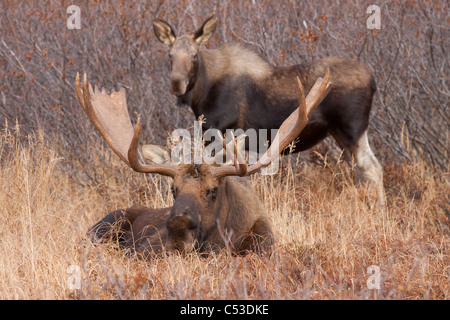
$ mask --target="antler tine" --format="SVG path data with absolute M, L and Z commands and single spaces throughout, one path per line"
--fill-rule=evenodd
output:
M 174 177 L 176 173 L 176 166 L 163 164 L 153 165 L 142 165 L 139 161 L 138 150 L 138 143 L 140 127 L 140 118 L 134 131 L 129 116 L 126 104 L 126 98 L 124 88 L 117 92 L 113 92 L 109 95 L 103 90 L 93 90 L 89 83 L 89 93 L 86 74 L 84 74 L 82 90 L 80 86 L 79 74 L 77 73 L 75 84 L 76 94 L 79 102 L 85 112 L 104 139 L 115 153 L 129 166 L 135 171 L 143 173 L 157 173 L 169 176 Z
M 86 114 L 86 109 L 84 104 L 83 95 L 81 89 L 79 85 L 80 83 L 79 84 L 80 79 L 78 71 L 77 73 L 75 83 L 75 90 L 77 98 L 79 103 L 82 107 Z
M 305 98 L 303 86 L 299 78 L 297 78 L 300 93 L 299 100 L 299 106 L 283 123 L 280 127 L 276 136 L 272 144 L 263 156 L 261 156 L 257 163 L 253 164 L 248 168 L 247 175 L 252 174 L 269 165 L 294 139 L 298 137 L 301 132 L 305 127 L 308 121 L 308 115 L 324 98 L 328 93 L 331 88 L 330 75 L 329 69 L 328 68 L 324 79 L 318 78 L 306 98 Z
M 233 131 L 230 131 L 232 142 L 233 140 L 234 150 L 234 163 L 236 170 L 237 175 L 241 177 L 246 175 L 247 171 L 247 165 L 244 160 L 238 149 L 237 142 L 237 140 L 234 135 Z
M 236 140 L 234 135 L 232 131 L 230 133 L 233 144 L 233 148 L 234 152 L 231 151 L 230 148 L 227 148 L 226 140 L 221 136 L 223 135 L 219 132 L 218 138 L 221 139 L 224 149 L 229 156 L 233 157 L 234 166 L 216 167 L 212 167 L 211 169 L 214 175 L 219 177 L 231 175 L 236 175 L 241 177 L 246 175 L 247 171 L 247 165 L 243 159 L 238 149 Z
M 258 162 L 246 168 L 244 175 L 250 175 L 269 165 L 295 138 L 297 138 L 308 122 L 308 115 L 324 98 L 328 93 L 331 88 L 330 75 L 329 69 L 328 68 L 324 79 L 318 78 L 306 98 L 305 97 L 303 86 L 299 78 L 297 78 L 300 93 L 299 98 L 299 107 L 282 123 L 272 144 L 265 154 L 261 156 Z M 236 175 L 240 175 L 236 165 L 236 160 L 235 162 L 235 168 L 231 167 L 213 167 L 214 173 L 217 177 Z M 242 175 L 243 171 L 240 172 Z
M 83 79 L 83 89 L 81 93 L 83 98 L 83 103 L 82 105 L 85 112 L 101 135 L 111 148 L 126 164 L 130 166 L 128 159 L 123 149 L 119 143 L 119 145 L 111 138 L 110 134 L 107 129 L 105 121 L 102 122 L 99 117 L 99 113 L 98 112 L 93 105 L 89 96 L 88 87 L 89 84 L 89 91 L 93 94 L 94 92 L 91 86 L 87 81 L 87 76 L 88 75 L 84 74 Z M 77 72 L 76 82 L 80 80 Z M 123 130 L 129 128 L 119 128 Z M 100 94 L 99 90 L 95 91 Z M 78 90 L 79 92 L 79 85 Z
M 324 78 L 318 78 L 308 94 L 306 98 L 306 102 L 307 108 L 306 112 L 308 114 L 317 106 L 321 103 L 331 89 L 330 71 L 328 67 Z M 320 85 L 317 84 L 320 83 Z
M 140 129 L 140 116 L 137 121 L 136 126 L 131 143 L 130 144 L 127 155 L 130 163 L 130 167 L 134 170 L 138 172 L 145 173 L 160 173 L 158 174 L 169 176 L 173 178 L 176 174 L 177 169 L 177 165 L 163 164 L 143 165 L 139 160 L 138 150 L 138 146 Z
M 231 139 L 232 142 L 233 140 L 233 149 L 234 153 L 230 155 L 233 156 L 233 160 L 236 171 L 236 174 L 241 177 L 246 175 L 247 171 L 247 165 L 243 159 L 239 151 L 237 146 L 237 142 L 235 137 L 233 131 L 230 131 Z M 231 152 L 227 148 L 226 144 L 226 140 L 222 139 L 224 148 L 226 148 L 226 151 L 229 155 Z
M 297 80 L 300 93 L 299 100 L 299 106 L 282 124 L 272 144 L 269 149 L 255 164 L 250 166 L 248 170 L 248 175 L 252 174 L 264 167 L 268 166 L 294 139 L 298 137 L 308 122 L 308 115 L 315 107 L 319 105 L 328 93 L 331 88 L 330 75 L 330 71 L 327 67 L 327 71 L 324 79 L 318 78 L 309 92 L 306 99 L 302 83 L 297 76 Z

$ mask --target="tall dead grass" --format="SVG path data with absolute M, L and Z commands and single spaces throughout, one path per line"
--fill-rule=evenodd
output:
M 262 258 L 255 255 L 235 258 L 225 251 L 205 258 L 196 254 L 176 255 L 144 261 L 124 253 L 114 244 L 94 247 L 85 237 L 88 228 L 110 210 L 128 206 L 135 202 L 155 207 L 171 204 L 166 178 L 138 175 L 125 168 L 114 155 L 109 157 L 120 173 L 97 171 L 99 180 L 106 184 L 93 187 L 81 185 L 60 169 L 59 163 L 73 160 L 55 152 L 51 144 L 40 133 L 22 138 L 18 127 L 2 131 L 0 143 L 0 253 L 0 299 L 450 299 L 450 293 L 450 215 L 448 205 L 450 187 L 448 174 L 431 170 L 418 160 L 411 163 L 385 165 L 385 180 L 388 202 L 387 214 L 370 206 L 370 195 L 365 188 L 354 186 L 348 164 L 322 159 L 320 166 L 297 163 L 294 157 L 284 159 L 282 175 L 252 177 L 253 185 L 268 210 L 278 246 L 270 258 Z M 368 289 L 368 266 L 377 265 L 381 271 L 380 289 Z M 80 273 L 80 289 L 70 289 L 71 265 L 76 265 Z M 104 165 L 99 161 L 90 165 L 100 168 Z

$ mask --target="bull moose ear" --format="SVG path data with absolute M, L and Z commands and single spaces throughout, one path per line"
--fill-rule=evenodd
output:
M 153 145 L 147 144 L 149 145 L 143 145 L 142 148 L 142 154 L 143 156 L 149 163 L 154 164 L 170 164 L 171 162 L 171 157 L 169 152 L 170 151 L 165 148 L 157 145 Z
M 174 31 L 171 25 L 164 21 L 159 19 L 155 19 L 153 22 L 154 31 L 156 36 L 158 40 L 167 45 L 170 46 L 172 45 L 176 38 L 175 32 Z
M 215 15 L 211 14 L 209 18 L 203 23 L 201 27 L 196 30 L 194 34 L 194 40 L 199 44 L 203 43 L 210 39 L 214 33 L 216 28 L 217 23 L 217 19 Z

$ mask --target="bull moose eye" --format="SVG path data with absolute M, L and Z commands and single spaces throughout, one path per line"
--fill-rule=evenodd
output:
M 216 187 L 207 191 L 207 197 L 211 199 L 213 202 L 216 198 L 218 193 L 218 188 Z

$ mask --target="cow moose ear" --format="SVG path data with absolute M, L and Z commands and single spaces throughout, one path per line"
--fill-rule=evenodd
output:
M 211 14 L 209 18 L 203 23 L 201 27 L 196 30 L 194 34 L 194 40 L 199 44 L 201 44 L 209 40 L 215 32 L 217 24 L 217 19 L 215 15 Z
M 171 25 L 164 21 L 159 19 L 155 19 L 153 22 L 154 32 L 159 41 L 169 46 L 171 46 L 174 42 L 176 38 L 175 32 Z
M 171 162 L 171 157 L 169 152 L 170 151 L 165 148 L 157 145 L 153 145 L 149 144 L 147 145 L 143 145 L 142 148 L 142 156 L 151 164 L 170 164 Z

